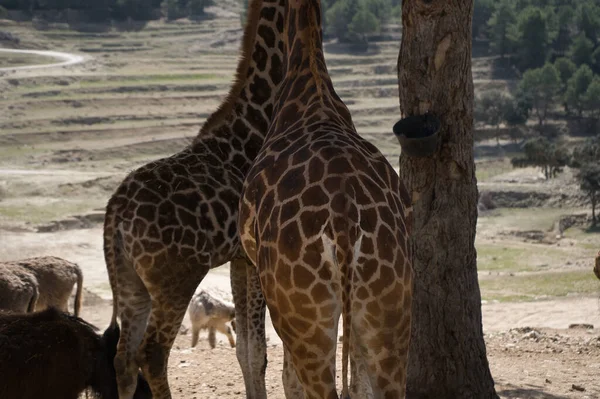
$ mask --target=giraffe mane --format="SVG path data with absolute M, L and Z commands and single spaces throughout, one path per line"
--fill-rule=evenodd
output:
M 320 40 L 320 27 L 319 22 L 317 19 L 317 12 L 320 12 L 318 0 L 311 0 L 307 2 L 308 14 L 308 26 L 306 29 L 307 32 L 302 35 L 306 45 L 307 52 L 309 59 L 309 70 L 315 82 L 315 83 L 319 97 L 322 97 L 322 78 L 319 70 L 317 52 L 318 52 L 318 48 L 316 44 L 317 40 Z M 284 25 L 284 37 L 288 38 L 286 42 L 286 51 L 290 54 L 293 43 L 289 42 L 289 28 L 290 20 Z M 288 7 L 297 7 L 297 5 L 292 5 L 288 3 Z M 300 14 L 300 10 L 298 10 L 298 15 Z
M 229 115 L 236 101 L 240 96 L 246 81 L 258 28 L 263 0 L 250 0 L 246 20 L 246 24 L 244 29 L 239 59 L 234 78 L 233 83 L 225 99 L 219 106 L 207 119 L 200 130 L 199 135 L 212 129 L 217 124 Z
M 319 68 L 317 53 L 320 50 L 316 44 L 318 40 L 321 40 L 320 30 L 320 26 L 317 15 L 320 11 L 317 1 L 313 1 L 308 2 L 310 10 L 309 11 L 309 30 L 308 45 L 309 67 L 314 79 L 319 97 L 322 97 L 322 84 L 323 84 Z

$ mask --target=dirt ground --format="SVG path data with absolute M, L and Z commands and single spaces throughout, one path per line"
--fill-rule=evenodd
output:
M 237 1 L 225 0 L 207 11 L 214 16 L 197 24 L 184 21 L 169 24 L 152 22 L 138 32 L 80 33 L 54 23 L 45 31 L 35 31 L 26 23 L 3 22 L 3 28 L 21 37 L 22 48 L 62 51 L 86 56 L 83 63 L 66 67 L 0 71 L 0 261 L 51 254 L 77 262 L 83 270 L 86 293 L 82 317 L 104 329 L 111 315 L 111 297 L 102 252 L 103 208 L 114 189 L 129 171 L 151 160 L 171 154 L 183 148 L 227 93 L 236 62 L 240 30 Z M 491 369 L 501 398 L 600 398 L 600 284 L 591 273 L 593 256 L 600 247 L 600 234 L 585 225 L 589 209 L 569 170 L 553 181 L 546 182 L 534 168 L 512 170 L 509 158 L 519 147 L 505 140 L 499 148 L 493 141 L 480 140 L 475 147 L 479 190 L 490 192 L 498 208 L 480 212 L 476 242 L 482 299 L 483 325 Z M 326 60 L 337 91 L 350 108 L 359 133 L 376 144 L 396 167 L 400 148 L 390 131 L 399 110 L 395 64 L 398 51 L 398 26 L 391 26 L 383 33 L 396 39 L 372 44 L 369 54 L 351 54 L 333 42 L 326 45 Z M 240 398 L 245 391 L 234 351 L 221 336 L 217 349 L 210 350 L 205 335 L 196 349 L 190 349 L 190 334 L 179 335 L 170 358 L 169 375 L 174 398 Z M 282 398 L 281 378 L 282 358 L 281 344 L 268 319 L 269 361 L 266 384 L 271 398 Z M 473 73 L 476 91 L 514 88 L 514 81 L 493 79 L 489 57 L 474 58 Z M 227 265 L 212 270 L 200 286 L 226 299 L 231 298 Z M 15 63 L 0 53 L 0 66 L 7 67 Z M 595 328 L 568 328 L 573 324 L 589 324 Z
M 598 301 L 594 298 L 577 298 L 560 301 L 544 301 L 526 306 L 522 304 L 483 305 L 484 329 L 489 363 L 496 385 L 496 389 L 501 398 L 522 398 L 551 399 L 568 398 L 595 399 L 600 398 L 600 381 L 597 376 L 600 365 L 600 328 L 590 329 L 580 325 L 593 321 L 599 325 L 600 317 L 589 317 L 592 308 L 599 314 Z M 190 348 L 190 333 L 178 336 L 169 363 L 169 376 L 173 394 L 177 398 L 242 398 L 244 388 L 241 372 L 237 364 L 235 349 L 230 348 L 224 337 L 219 335 L 216 349 L 210 349 L 205 332 L 196 348 Z M 268 322 L 268 364 L 266 381 L 269 397 L 284 398 L 281 382 L 281 373 L 283 362 L 281 342 Z M 83 317 L 100 326 L 110 318 L 110 304 L 98 304 L 83 308 Z M 341 382 L 340 357 L 341 349 L 339 345 L 338 350 L 338 386 Z M 202 285 L 219 295 L 207 278 Z M 567 328 L 578 322 L 581 327 Z M 185 319 L 184 326 L 189 326 L 189 322 Z

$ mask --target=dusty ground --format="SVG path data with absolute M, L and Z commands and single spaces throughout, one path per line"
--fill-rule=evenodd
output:
M 51 254 L 78 262 L 84 271 L 87 292 L 83 316 L 103 328 L 111 315 L 110 294 L 102 253 L 102 209 L 113 190 L 130 170 L 152 159 L 172 154 L 186 145 L 227 92 L 236 63 L 237 49 L 241 32 L 235 1 L 224 1 L 210 10 L 215 17 L 198 23 L 151 23 L 138 32 L 77 33 L 57 24 L 42 32 L 32 30 L 29 24 L 4 23 L 2 28 L 20 36 L 23 48 L 47 49 L 85 55 L 85 63 L 64 67 L 0 72 L 0 260 Z M 489 191 L 499 208 L 480 213 L 476 245 L 478 252 L 484 328 L 490 365 L 502 398 L 600 398 L 600 332 L 600 284 L 591 274 L 592 258 L 600 247 L 600 235 L 580 222 L 563 231 L 558 228 L 565 215 L 584 215 L 590 213 L 569 170 L 554 181 L 545 182 L 535 169 L 511 170 L 509 158 L 519 147 L 504 141 L 499 149 L 493 141 L 479 141 L 476 147 L 477 174 L 481 191 Z M 398 116 L 395 66 L 399 42 L 395 41 L 375 43 L 368 55 L 350 54 L 334 44 L 326 46 L 326 58 L 337 91 L 350 108 L 359 133 L 375 143 L 395 166 L 400 150 L 390 131 Z M 179 337 L 170 362 L 170 379 L 176 398 L 239 398 L 244 388 L 233 350 L 221 339 L 217 349 L 209 350 L 205 338 L 195 350 L 189 350 L 190 334 Z M 267 386 L 273 398 L 283 397 L 280 381 L 281 349 L 277 336 L 269 324 L 269 361 Z M 476 91 L 513 88 L 515 82 L 493 79 L 488 58 L 474 58 L 473 69 Z M 201 286 L 229 299 L 230 295 L 227 265 L 212 271 Z M 0 67 L 23 65 L 39 58 L 9 58 L 0 52 Z M 594 325 L 594 329 L 568 329 L 574 323 Z M 398 35 L 397 27 L 390 27 L 387 34 Z

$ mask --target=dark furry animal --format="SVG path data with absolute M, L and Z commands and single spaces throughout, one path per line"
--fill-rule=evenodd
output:
M 2 262 L 1 265 L 21 274 L 29 273 L 34 276 L 37 283 L 36 287 L 39 294 L 35 308 L 36 311 L 44 309 L 48 307 L 55 307 L 67 313 L 69 299 L 75 285 L 77 286 L 74 303 L 74 315 L 79 316 L 82 301 L 83 281 L 83 275 L 80 267 L 76 264 L 67 260 L 53 256 L 38 257 Z
M 40 399 L 77 399 L 82 392 L 87 391 L 89 397 L 101 399 L 118 399 L 117 384 L 113 362 L 120 333 L 118 325 L 111 325 L 100 337 L 95 327 L 81 319 L 50 307 L 44 311 L 25 314 L 0 314 L 0 398 Z M 152 397 L 150 389 L 144 378 L 138 373 L 138 383 L 134 399 L 144 399 Z

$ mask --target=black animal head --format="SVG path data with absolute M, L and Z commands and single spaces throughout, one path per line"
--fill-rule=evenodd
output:
M 116 372 L 114 366 L 114 359 L 116 355 L 118 342 L 120 335 L 120 327 L 115 323 L 109 326 L 104 332 L 101 339 L 102 343 L 102 348 L 101 353 L 97 360 L 98 365 L 95 380 L 92 384 L 93 389 L 100 393 L 98 396 L 103 399 L 118 399 L 118 391 L 116 379 Z M 143 376 L 141 372 L 138 373 L 136 390 L 133 397 L 135 399 L 152 399 L 152 394 L 150 388 L 146 380 Z M 102 386 L 93 386 L 98 384 Z

